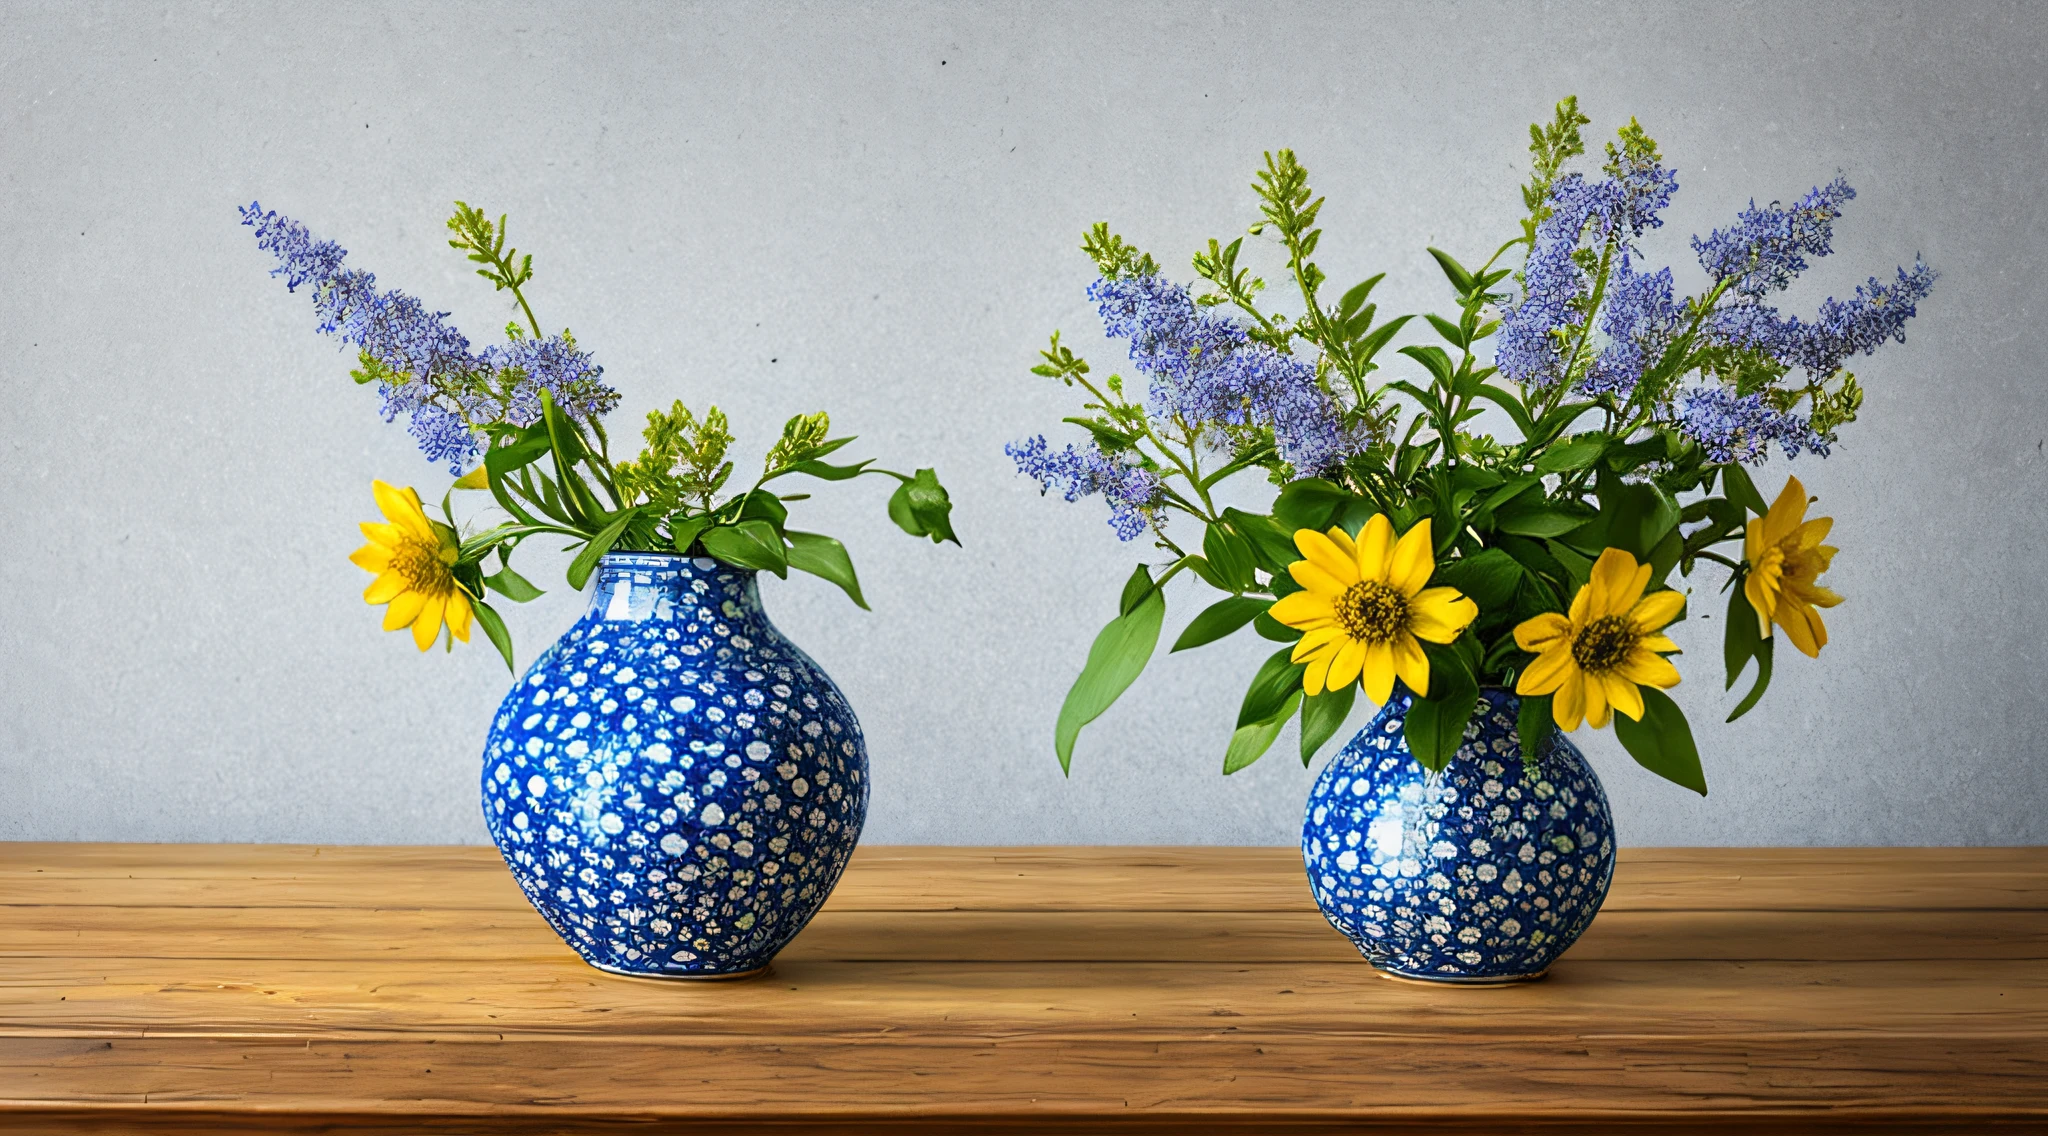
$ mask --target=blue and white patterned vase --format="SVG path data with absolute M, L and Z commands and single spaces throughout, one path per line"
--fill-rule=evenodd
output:
M 868 762 L 860 727 L 839 689 L 818 665 L 770 624 L 762 609 L 753 571 L 671 554 L 615 553 L 602 558 L 589 611 L 534 663 L 502 702 L 485 747 L 482 786 L 486 824 L 521 889 L 559 935 L 593 967 L 636 977 L 734 978 L 760 971 L 818 910 L 840 877 L 861 832 L 868 802 Z
M 1525 773 L 1514 727 L 1520 700 L 1504 690 L 1485 689 L 1457 754 L 1442 772 L 1429 775 L 1411 755 L 1404 741 L 1404 720 L 1412 696 L 1398 687 L 1394 696 L 1322 771 L 1309 797 L 1301 844 L 1310 887 L 1323 913 L 1379 970 L 1395 977 L 1448 983 L 1493 984 L 1538 979 L 1590 925 L 1609 888 L 1616 856 L 1614 828 L 1604 789 L 1578 749 L 1554 730 L 1533 780 Z

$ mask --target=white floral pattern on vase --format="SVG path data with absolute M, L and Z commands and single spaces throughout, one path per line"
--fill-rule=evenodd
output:
M 570 946 L 600 970 L 654 977 L 726 977 L 758 971 L 809 921 L 835 885 L 862 831 L 868 799 L 868 763 L 860 727 L 836 685 L 806 654 L 782 636 L 763 614 L 753 571 L 670 554 L 616 553 L 603 557 L 588 612 L 534 663 L 502 702 L 484 752 L 483 801 L 488 828 L 526 897 Z
M 1441 773 L 1430 774 L 1411 756 L 1403 736 L 1410 694 L 1398 688 L 1394 696 L 1322 771 L 1309 797 L 1301 845 L 1310 886 L 1323 913 L 1380 970 L 1399 977 L 1454 983 L 1493 983 L 1539 978 L 1591 923 L 1611 883 L 1616 848 L 1611 814 L 1603 787 L 1569 738 L 1552 731 L 1533 780 L 1525 773 L 1514 727 L 1520 700 L 1506 691 L 1484 690 L 1456 756 Z

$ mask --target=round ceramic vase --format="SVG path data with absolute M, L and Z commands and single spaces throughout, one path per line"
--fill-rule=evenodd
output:
M 1538 979 L 1591 923 L 1609 888 L 1617 850 L 1608 802 L 1598 778 L 1569 739 L 1553 730 L 1533 777 L 1525 771 L 1514 728 L 1520 700 L 1506 691 L 1484 690 L 1455 757 L 1443 771 L 1431 775 L 1409 754 L 1403 724 L 1412 696 L 1399 691 L 1324 768 L 1309 797 L 1301 847 L 1312 891 L 1325 917 L 1380 971 L 1394 977 L 1445 983 L 1496 984 Z
M 839 878 L 862 830 L 868 799 L 868 762 L 859 724 L 838 688 L 818 665 L 776 629 L 763 613 L 753 571 L 670 554 L 614 553 L 602 558 L 589 611 L 533 663 L 500 705 L 484 751 L 482 797 L 488 828 L 525 896 L 568 944 L 594 967 L 629 976 L 724 979 L 758 972 L 814 915 Z

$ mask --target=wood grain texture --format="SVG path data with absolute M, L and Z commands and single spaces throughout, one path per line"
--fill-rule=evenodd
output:
M 1381 981 L 1319 917 L 1292 849 L 863 848 L 827 907 L 763 978 L 726 984 L 674 984 L 609 976 L 583 965 L 528 909 L 491 849 L 0 844 L 0 1132 L 495 1132 L 939 1132 L 2048 1131 L 2048 849 L 1625 850 L 1610 900 L 1590 931 L 1541 984 L 1495 989 L 1442 988 Z

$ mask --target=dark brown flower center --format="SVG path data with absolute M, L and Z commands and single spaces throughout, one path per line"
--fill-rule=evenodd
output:
M 1408 627 L 1409 609 L 1406 598 L 1401 592 L 1387 584 L 1367 581 L 1352 585 L 1335 602 L 1337 619 L 1351 638 L 1368 643 L 1387 643 Z
M 408 581 L 409 590 L 420 592 L 430 596 L 443 595 L 453 590 L 453 578 L 448 566 L 442 561 L 440 548 L 407 535 L 393 551 L 390 568 Z
M 1582 671 L 1598 673 L 1612 670 L 1628 658 L 1639 642 L 1640 636 L 1632 622 L 1623 616 L 1610 615 L 1596 619 L 1579 632 L 1572 644 L 1572 657 Z

